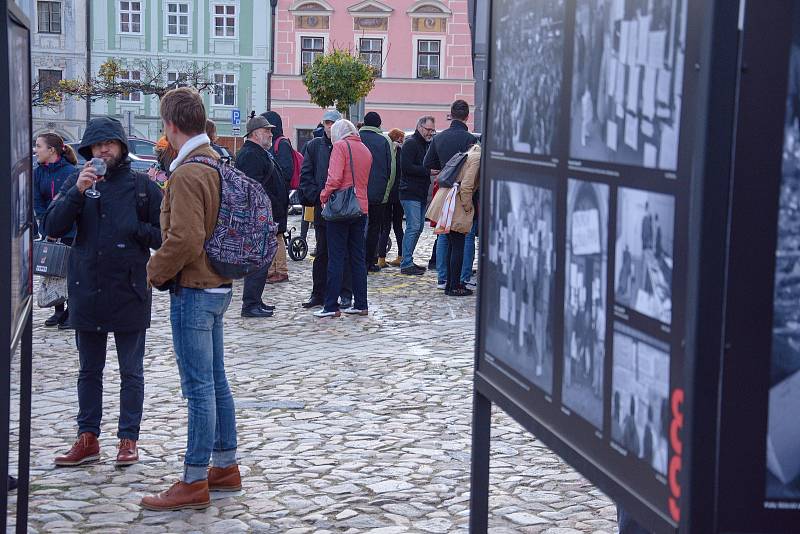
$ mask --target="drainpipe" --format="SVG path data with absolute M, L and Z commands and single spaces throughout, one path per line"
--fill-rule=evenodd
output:
M 91 0 L 86 0 L 85 18 L 86 26 L 86 50 L 87 54 L 86 63 L 86 74 L 87 78 L 91 76 L 92 40 L 91 11 Z M 87 128 L 91 117 L 91 98 L 86 98 L 86 120 Z
M 276 31 L 275 27 L 276 21 L 276 11 L 278 0 L 270 0 L 271 10 L 270 39 L 271 39 L 270 52 L 270 62 L 267 77 L 267 110 L 271 110 L 271 82 L 275 59 L 275 37 Z

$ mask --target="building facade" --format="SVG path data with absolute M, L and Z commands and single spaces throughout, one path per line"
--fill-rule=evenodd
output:
M 87 0 L 29 1 L 32 33 L 31 51 L 32 81 L 37 84 L 38 91 L 43 92 L 54 86 L 62 79 L 76 79 L 85 75 L 87 54 Z M 33 136 L 45 132 L 56 132 L 68 141 L 80 140 L 86 121 L 87 107 L 85 101 L 69 99 L 55 107 L 33 107 Z
M 384 129 L 395 127 L 412 131 L 419 116 L 429 114 L 435 116 L 438 129 L 446 128 L 450 103 L 457 98 L 474 104 L 474 83 L 472 65 L 471 36 L 468 17 L 467 0 L 395 0 L 382 2 L 375 0 L 279 0 L 276 26 L 275 71 L 272 80 L 272 108 L 284 117 L 285 134 L 301 146 L 320 121 L 322 110 L 311 102 L 301 79 L 302 72 L 318 56 L 334 48 L 343 48 L 355 51 L 366 61 L 375 66 L 381 72 L 373 90 L 365 99 L 363 110 L 377 112 L 382 116 Z
M 215 83 L 214 90 L 203 94 L 208 114 L 217 124 L 219 135 L 230 135 L 232 111 L 239 108 L 243 117 L 253 110 L 262 111 L 266 105 L 266 80 L 269 63 L 270 4 L 264 0 L 105 0 L 92 2 L 92 19 L 98 23 L 92 25 L 91 61 L 94 73 L 108 58 L 116 58 L 126 66 L 122 79 L 139 80 L 148 74 L 142 64 L 157 65 L 160 61 L 167 65 L 167 81 L 181 85 L 181 74 L 194 64 L 207 67 L 207 77 Z M 162 126 L 159 118 L 158 97 L 132 93 L 121 97 L 95 102 L 92 106 L 92 115 L 109 115 L 119 118 L 130 131 L 129 135 L 153 139 L 160 137 Z

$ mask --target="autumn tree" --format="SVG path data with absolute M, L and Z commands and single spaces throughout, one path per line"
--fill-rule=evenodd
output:
M 333 106 L 345 116 L 349 118 L 349 107 L 368 95 L 375 85 L 376 69 L 370 66 L 347 50 L 335 48 L 332 52 L 318 57 L 307 69 L 303 75 L 303 82 L 310 96 L 311 102 L 323 108 Z

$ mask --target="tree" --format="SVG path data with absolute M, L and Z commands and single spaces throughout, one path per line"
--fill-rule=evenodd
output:
M 349 118 L 349 107 L 368 95 L 374 86 L 376 74 L 375 69 L 362 61 L 348 50 L 340 49 L 335 49 L 331 52 L 318 57 L 303 75 L 303 82 L 310 96 L 311 102 L 323 108 L 333 106 L 345 116 Z
M 167 72 L 176 70 L 166 61 L 136 60 L 125 66 L 117 59 L 111 58 L 101 64 L 97 76 L 80 79 L 59 80 L 58 86 L 44 92 L 40 91 L 38 81 L 34 85 L 32 102 L 34 106 L 55 107 L 68 97 L 93 101 L 126 95 L 136 92 L 140 92 L 145 95 L 154 95 L 160 98 L 170 90 L 178 86 L 191 86 L 201 92 L 213 90 L 215 84 L 208 76 L 207 68 L 194 62 L 179 71 L 178 81 L 168 81 Z M 140 80 L 122 80 L 122 74 L 130 69 L 140 72 Z

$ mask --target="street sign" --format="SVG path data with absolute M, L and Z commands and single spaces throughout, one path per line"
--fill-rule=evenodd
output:
M 238 125 L 234 125 L 233 127 L 232 125 L 232 135 L 236 136 L 240 135 L 240 128 Z
M 231 121 L 232 125 L 236 126 L 240 125 L 241 121 L 241 113 L 239 109 L 234 109 L 230 112 L 232 113 L 231 117 Z

